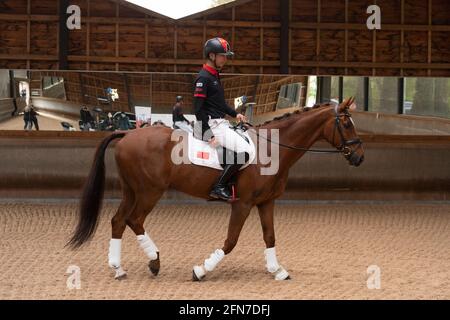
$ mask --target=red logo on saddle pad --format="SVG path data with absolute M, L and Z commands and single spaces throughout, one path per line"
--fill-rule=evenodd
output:
M 197 151 L 197 158 L 204 159 L 208 160 L 209 158 L 209 153 L 207 152 L 203 152 L 199 151 L 198 153 Z

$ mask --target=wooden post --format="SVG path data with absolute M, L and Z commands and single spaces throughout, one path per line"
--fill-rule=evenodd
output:
M 128 78 L 126 73 L 123 73 L 122 75 L 123 77 L 125 89 L 127 93 L 128 108 L 130 112 L 133 112 L 132 107 L 133 109 L 133 101 L 132 96 L 129 85 Z
M 364 111 L 369 111 L 370 89 L 370 81 L 369 77 L 364 77 Z
M 119 22 L 119 3 L 117 0 L 116 5 L 116 14 L 115 33 L 115 57 L 118 58 L 119 56 L 119 25 L 118 20 Z M 118 71 L 119 71 L 119 63 L 115 63 L 115 70 Z
M 316 29 L 316 62 L 317 64 L 319 60 L 320 48 L 320 38 L 321 30 L 318 26 Z M 321 0 L 317 0 L 317 21 L 318 25 L 320 25 L 321 19 Z M 319 75 L 319 68 L 317 65 L 316 70 L 316 75 Z
M 148 15 L 145 15 L 145 49 L 145 59 L 147 62 L 148 56 L 148 20 Z M 145 72 L 148 72 L 148 65 L 149 64 L 145 63 Z
M 260 31 L 260 61 L 263 61 L 264 59 L 264 29 L 262 25 L 261 24 Z M 264 22 L 264 18 L 263 11 L 264 0 L 260 0 L 260 22 L 262 23 Z M 264 73 L 264 67 L 262 66 L 260 66 L 260 74 Z
M 174 57 L 176 63 L 178 56 L 178 26 L 176 22 L 175 21 L 174 30 Z M 174 72 L 177 72 L 177 65 L 175 62 L 174 67 Z
M 280 33 L 280 74 L 288 74 L 289 72 L 289 15 L 290 17 L 289 10 L 289 0 L 280 0 L 280 18 L 281 22 Z
M 344 47 L 345 45 L 344 52 L 344 58 L 346 64 L 348 61 L 348 30 L 347 26 L 348 22 L 348 0 L 345 0 L 345 24 L 346 26 L 344 32 L 345 32 Z M 346 66 L 344 74 L 347 75 L 348 75 L 348 69 Z
M 206 38 L 206 17 L 203 17 L 203 41 L 202 45 L 205 44 L 207 39 Z M 204 54 L 203 49 L 202 52 L 203 59 L 207 59 L 206 58 Z
M 234 48 L 235 42 L 235 8 L 237 7 L 233 6 L 232 9 L 232 32 L 231 47 Z M 234 64 L 232 64 L 231 69 L 232 69 L 232 73 L 235 73 L 235 68 Z
M 430 65 L 432 62 L 432 33 L 431 29 L 432 23 L 432 0 L 428 0 L 428 50 L 427 63 Z M 432 69 L 428 68 L 427 73 L 428 76 L 431 76 L 431 70 Z
M 321 77 L 317 77 L 318 82 L 317 99 L 319 103 L 323 103 L 331 100 L 331 77 L 327 76 L 328 77 L 319 76 Z
M 398 114 L 403 114 L 404 102 L 405 83 L 404 78 L 398 78 Z
M 9 89 L 10 93 L 10 97 L 13 98 L 14 110 L 12 113 L 13 116 L 17 111 L 18 109 L 16 99 L 16 89 L 14 76 L 14 72 L 13 70 L 9 70 L 9 75 L 10 85 Z
M 372 47 L 372 64 L 375 64 L 377 60 L 376 57 L 376 52 L 377 48 L 376 43 L 376 34 L 377 32 L 375 28 L 373 31 L 372 29 L 372 42 L 373 40 Z M 372 69 L 372 76 L 375 76 L 376 74 L 376 69 L 374 66 Z M 377 4 L 377 1 L 375 0 L 374 3 L 375 4 Z
M 89 57 L 90 55 L 90 22 L 88 18 L 87 24 L 86 39 L 86 56 Z M 87 0 L 87 17 L 89 18 L 90 16 L 90 0 Z M 90 68 L 90 64 L 89 60 L 87 61 L 86 62 L 86 69 L 89 70 Z
M 69 5 L 69 0 L 60 0 L 59 5 L 59 39 L 58 43 L 59 69 L 62 70 L 68 70 L 68 53 L 69 31 L 66 25 L 66 23 L 68 16 L 66 12 L 67 8 Z
M 31 11 L 31 0 L 28 0 L 27 3 L 27 12 L 28 16 L 27 23 L 27 54 L 30 55 L 31 53 L 31 44 L 30 46 L 31 38 L 31 23 L 30 19 Z M 28 58 L 27 63 L 27 69 L 30 69 L 30 61 Z
M 400 50 L 400 62 L 403 66 L 404 60 L 404 9 L 405 5 L 404 1 L 406 0 L 401 0 L 401 31 Z M 401 68 L 400 73 L 401 76 L 405 75 L 404 74 L 404 70 L 405 69 Z

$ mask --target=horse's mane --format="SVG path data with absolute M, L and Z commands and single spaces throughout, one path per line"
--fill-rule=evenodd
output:
M 311 110 L 325 107 L 334 106 L 334 104 L 330 102 L 326 102 L 328 103 L 318 104 L 313 105 L 315 106 L 309 107 L 305 107 L 303 108 L 290 113 L 286 113 L 280 116 L 274 118 L 256 126 L 254 127 L 259 127 L 267 125 L 276 121 L 284 120 L 291 117 L 292 115 L 301 114 L 302 114 Z

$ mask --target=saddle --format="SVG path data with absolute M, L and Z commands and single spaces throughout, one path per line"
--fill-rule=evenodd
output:
M 193 133 L 188 133 L 188 158 L 192 164 L 202 166 L 208 167 L 222 171 L 228 159 L 241 160 L 236 158 L 236 153 L 233 151 L 220 146 L 216 148 L 211 147 L 208 142 L 196 138 Z M 250 146 L 249 160 L 239 169 L 241 170 L 245 168 L 254 161 L 256 154 L 255 146 L 245 127 L 241 126 L 229 126 L 244 139 Z

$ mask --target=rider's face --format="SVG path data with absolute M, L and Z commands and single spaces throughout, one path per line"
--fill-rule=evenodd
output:
M 222 69 L 226 63 L 227 61 L 227 57 L 226 55 L 216 54 L 216 59 L 215 61 L 217 68 Z

